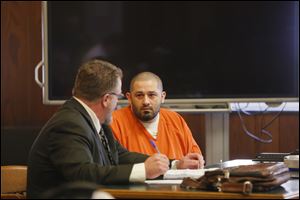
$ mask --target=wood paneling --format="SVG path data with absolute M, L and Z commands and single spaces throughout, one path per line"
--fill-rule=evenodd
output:
M 42 46 L 41 23 L 41 2 L 11 1 L 1 1 L 1 126 L 15 127 L 34 126 L 42 126 L 54 112 L 57 108 L 57 106 L 46 106 L 42 104 L 42 89 L 34 82 L 34 69 L 37 64 L 42 58 Z
M 258 153 L 265 152 L 290 152 L 294 151 L 299 148 L 299 119 L 298 112 L 294 113 L 290 112 L 285 112 L 280 114 L 280 116 L 274 120 L 266 130 L 272 135 L 272 143 L 263 143 L 255 140 L 246 134 L 242 127 L 242 124 L 239 117 L 236 113 L 232 113 L 230 117 L 230 159 L 247 158 L 254 158 Z M 270 138 L 261 132 L 261 130 L 266 124 L 272 120 L 276 113 L 269 113 L 271 114 L 248 116 L 242 116 L 244 120 L 245 125 L 248 131 L 260 138 L 266 139 Z
M 199 146 L 201 150 L 203 155 L 206 155 L 205 144 L 206 139 L 205 136 L 205 114 L 195 114 L 189 113 L 182 114 L 181 112 L 181 115 L 186 121 L 192 133 L 195 140 Z
M 295 150 L 295 148 L 299 149 L 299 113 L 295 113 L 291 114 L 284 114 L 284 116 L 279 118 L 279 125 L 280 123 L 279 130 L 280 137 L 279 144 L 279 151 L 282 152 L 287 152 Z

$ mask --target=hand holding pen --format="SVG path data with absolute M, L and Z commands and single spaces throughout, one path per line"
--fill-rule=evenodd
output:
M 157 146 L 153 140 L 150 140 L 150 142 L 152 146 L 156 151 L 156 152 L 160 154 L 160 152 Z
M 148 179 L 152 179 L 164 174 L 169 168 L 169 160 L 166 155 L 160 153 L 159 149 L 158 148 L 153 140 L 150 140 L 150 142 L 153 147 L 156 151 L 157 153 L 151 156 L 146 160 L 144 164 L 145 164 L 146 178 Z

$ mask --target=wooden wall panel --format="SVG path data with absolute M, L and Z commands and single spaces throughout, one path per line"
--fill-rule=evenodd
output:
M 11 1 L 1 1 L 1 126 L 9 127 L 42 126 L 54 112 L 57 108 L 57 106 L 46 106 L 42 104 L 42 89 L 34 82 L 34 69 L 37 64 L 42 58 L 42 46 L 41 23 L 41 2 Z
M 181 114 L 182 116 L 186 121 L 188 125 L 192 132 L 194 138 L 197 143 L 201 149 L 203 155 L 207 155 L 204 153 L 206 152 L 205 147 L 206 147 L 205 142 L 206 141 L 205 134 L 205 114 L 200 114 L 184 113 L 186 114 Z
M 229 132 L 229 149 L 230 159 L 241 158 L 246 158 L 250 156 L 251 157 L 256 154 L 255 153 L 255 141 L 251 139 L 244 133 L 241 125 L 240 120 L 237 115 L 231 114 L 230 113 Z M 253 132 L 254 130 L 255 132 L 255 123 L 253 118 L 248 117 L 244 117 L 244 121 L 248 129 L 249 130 Z
M 298 112 L 296 113 L 285 114 L 279 119 L 280 123 L 279 132 L 280 133 L 279 138 L 280 136 L 279 145 L 279 151 L 282 152 L 287 152 L 292 151 L 296 148 L 300 149 L 299 148 L 299 114 Z
M 265 129 L 264 130 L 268 132 L 272 137 L 272 138 L 263 133 L 263 127 L 267 125 L 266 123 L 270 122 L 275 116 L 275 114 L 268 114 L 266 115 L 260 115 L 255 117 L 255 121 L 256 127 L 255 131 L 259 137 L 265 139 L 265 140 L 272 139 L 272 142 L 270 143 L 266 143 L 256 142 L 255 145 L 256 149 L 256 153 L 263 152 L 273 152 L 271 151 L 279 152 L 279 118 L 276 118 L 270 125 L 270 126 Z
M 272 123 L 266 130 L 270 132 L 272 136 L 272 143 L 263 143 L 255 140 L 250 137 L 243 131 L 241 122 L 237 114 L 233 112 L 230 116 L 230 159 L 247 158 L 254 158 L 258 153 L 263 152 L 290 152 L 294 151 L 299 148 L 299 119 L 298 112 L 294 113 L 290 112 L 284 112 L 276 119 Z M 261 128 L 268 122 L 273 119 L 276 113 L 271 113 L 271 114 L 251 116 L 243 116 L 245 124 L 249 131 L 257 136 L 261 138 L 267 139 L 266 135 L 261 133 Z

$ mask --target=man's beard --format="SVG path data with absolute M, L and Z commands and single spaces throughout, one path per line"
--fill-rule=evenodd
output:
M 137 109 L 133 108 L 133 110 L 135 114 L 141 121 L 146 122 L 153 120 L 157 115 L 159 111 L 159 108 L 157 111 L 153 111 L 151 108 L 151 111 L 143 111 L 143 110 L 139 112 Z
M 156 116 L 154 112 L 152 115 L 152 112 L 147 112 L 149 113 L 144 114 L 146 113 L 142 114 L 141 113 L 140 120 L 141 120 L 145 122 L 148 121 L 152 120 L 152 119 L 156 117 L 154 116 Z

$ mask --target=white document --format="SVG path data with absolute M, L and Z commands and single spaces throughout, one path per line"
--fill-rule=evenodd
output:
M 173 184 L 171 185 L 181 184 L 183 180 L 178 180 L 178 179 L 176 180 L 146 180 L 145 183 L 150 184 Z
M 164 179 L 167 180 L 182 179 L 187 177 L 194 178 L 196 179 L 201 177 L 202 176 L 203 176 L 206 171 L 212 171 L 217 169 L 219 168 L 210 168 L 208 169 L 184 169 L 168 170 L 164 175 Z

